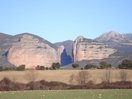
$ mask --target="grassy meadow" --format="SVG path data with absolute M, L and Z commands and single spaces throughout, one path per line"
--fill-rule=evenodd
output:
M 43 70 L 45 71 L 37 70 L 38 71 L 33 70 L 31 71 L 4 71 L 0 72 L 0 80 L 4 78 L 5 77 L 9 78 L 11 80 L 16 82 L 25 83 L 29 82 L 33 80 L 37 81 L 38 80 L 55 81 L 57 81 L 67 83 L 69 84 L 70 83 L 69 80 L 71 76 L 72 75 L 76 76 L 81 70 Z M 102 81 L 106 74 L 109 70 L 104 70 L 106 69 L 100 70 L 102 69 L 97 69 L 95 70 L 87 70 L 89 74 L 89 80 L 91 80 L 95 83 L 99 83 L 102 82 Z M 111 77 L 111 81 L 113 82 L 118 81 L 120 81 L 120 71 L 122 70 L 117 69 L 114 69 L 110 70 Z M 132 70 L 125 70 L 127 74 L 127 79 L 128 81 L 132 81 Z M 73 84 L 76 84 L 76 81 L 73 81 Z
M 0 92 L 0 99 L 132 99 L 132 90 L 130 89 L 101 89 L 103 90 L 99 89 L 95 89 L 97 90 L 46 90 L 30 91 L 14 91 Z

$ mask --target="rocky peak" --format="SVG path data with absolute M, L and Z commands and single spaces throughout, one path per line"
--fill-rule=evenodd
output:
M 90 60 L 99 59 L 103 59 L 109 57 L 109 55 L 113 54 L 116 50 L 111 48 L 107 45 L 102 43 L 100 43 L 94 40 L 85 38 L 83 37 L 79 37 L 75 40 L 74 45 L 73 51 L 74 57 L 74 62 L 84 60 Z
M 12 36 L 4 33 L 0 33 L 0 41 L 3 41 L 11 37 Z
M 75 40 L 74 42 L 77 43 L 87 42 L 88 43 L 94 42 L 94 40 L 86 38 L 82 36 L 78 36 Z
M 16 66 L 22 65 L 22 64 L 26 65 L 26 68 L 30 68 L 34 67 L 33 68 L 37 66 L 37 65 L 46 66 L 44 67 L 49 67 L 53 64 L 51 63 L 60 62 L 60 57 L 58 53 L 58 51 L 59 50 L 55 49 L 54 45 L 46 40 L 34 35 L 27 33 L 22 33 L 24 34 L 15 35 L 13 38 L 14 41 L 11 47 L 8 52 L 8 61 Z
M 100 37 L 96 38 L 97 41 L 102 42 L 108 42 L 112 41 L 117 42 L 121 42 L 126 41 L 126 39 L 124 35 L 117 32 L 111 31 L 109 32 L 107 32 L 101 35 Z
M 80 42 L 84 40 L 82 39 L 86 39 L 82 36 L 79 36 L 74 40 L 79 42 L 80 40 Z

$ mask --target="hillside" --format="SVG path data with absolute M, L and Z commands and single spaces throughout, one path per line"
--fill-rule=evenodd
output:
M 102 35 L 93 40 L 82 36 L 77 37 L 74 41 L 69 40 L 52 44 L 47 40 L 31 33 L 23 33 L 16 35 L 10 35 L 2 33 L 0 33 L 0 66 L 18 66 L 23 64 L 27 66 L 27 68 L 34 67 L 38 65 L 49 67 L 51 66 L 53 62 L 59 62 L 65 69 L 67 66 L 71 66 L 72 63 L 75 62 L 79 63 L 82 66 L 89 63 L 97 63 L 97 65 L 100 61 L 104 60 L 110 63 L 114 66 L 116 66 L 124 59 L 132 59 L 132 34 L 130 33 L 121 34 L 121 33 L 120 33 L 112 31 L 104 33 Z

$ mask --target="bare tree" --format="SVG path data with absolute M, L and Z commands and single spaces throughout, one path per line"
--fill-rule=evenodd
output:
M 69 83 L 72 84 L 73 84 L 74 78 L 75 80 L 75 75 L 73 74 L 71 75 L 70 76 Z
M 127 74 L 126 70 L 121 70 L 120 73 L 120 77 L 121 81 L 125 82 L 126 80 L 127 82 Z
M 105 74 L 102 78 L 103 81 L 110 83 L 111 81 L 111 70 L 109 69 L 107 70 L 106 70 Z
M 90 77 L 90 75 L 88 71 L 83 71 L 85 70 L 81 71 L 77 74 L 76 79 L 77 83 L 81 85 L 83 85 L 87 84 Z
M 34 82 L 37 78 L 38 75 L 36 71 L 37 70 L 31 69 L 27 71 L 26 72 L 25 77 L 28 81 L 29 82 Z

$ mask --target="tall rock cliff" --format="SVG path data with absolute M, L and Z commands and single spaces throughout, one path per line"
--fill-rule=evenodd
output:
M 65 40 L 67 41 L 59 42 L 58 42 L 54 44 L 60 48 L 61 46 L 61 49 L 63 45 L 63 50 L 61 52 L 60 56 L 61 60 L 61 64 L 64 65 L 70 64 L 73 63 L 73 43 L 75 43 L 71 40 Z
M 9 49 L 8 54 L 8 61 L 16 66 L 22 65 L 22 64 L 26 65 L 26 68 L 30 68 L 35 67 L 38 65 L 41 65 L 46 67 L 50 67 L 52 64 L 52 63 L 56 62 L 60 62 L 59 53 L 57 50 L 57 48 L 49 42 L 39 37 L 26 33 L 24 34 L 18 35 L 15 37 L 14 37 L 16 41 L 13 43 L 11 48 Z
M 89 39 L 82 37 L 84 36 L 79 36 L 74 42 L 74 46 L 73 50 L 74 56 L 74 61 L 77 62 L 75 61 L 87 60 L 102 59 L 110 57 L 108 56 L 110 55 L 114 53 L 115 53 L 116 50 L 109 47 L 107 47 L 109 46 L 102 43 L 100 43 L 96 41 Z

